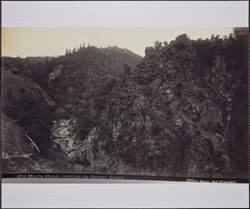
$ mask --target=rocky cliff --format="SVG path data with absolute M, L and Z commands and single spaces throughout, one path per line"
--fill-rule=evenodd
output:
M 224 39 L 215 36 L 210 40 L 200 40 L 194 41 L 189 39 L 185 33 L 169 43 L 156 42 L 155 47 L 146 48 L 146 56 L 131 74 L 126 75 L 113 89 L 109 95 L 107 105 L 101 116 L 98 124 L 85 140 L 91 140 L 95 149 L 95 157 L 98 162 L 101 158 L 109 161 L 106 169 L 115 173 L 158 175 L 193 177 L 218 177 L 247 176 L 247 82 L 246 78 L 247 68 L 246 56 L 247 52 L 247 46 L 240 45 L 246 41 L 246 34 L 238 33 Z M 241 154 L 235 152 L 236 146 L 240 150 Z

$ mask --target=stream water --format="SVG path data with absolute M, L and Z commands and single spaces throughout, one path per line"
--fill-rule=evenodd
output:
M 55 143 L 59 146 L 60 151 L 62 151 L 65 155 L 68 161 L 72 163 L 72 169 L 82 171 L 80 170 L 93 169 L 94 167 L 94 162 L 92 150 L 92 142 L 89 140 L 78 139 L 76 132 L 77 120 L 76 118 L 71 118 L 69 119 L 61 119 L 53 121 L 52 134 L 52 138 Z M 83 165 L 84 159 L 88 161 L 89 162 L 89 166 Z
M 59 145 L 61 151 L 62 151 L 69 157 L 67 158 L 71 158 L 72 152 L 74 152 L 76 141 L 77 143 L 77 137 L 75 132 L 76 120 L 77 119 L 61 119 L 53 121 L 52 134 L 52 136 L 51 136 L 54 142 Z

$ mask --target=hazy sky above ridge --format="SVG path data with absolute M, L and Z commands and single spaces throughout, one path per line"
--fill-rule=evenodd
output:
M 233 28 L 2 28 L 2 56 L 9 56 L 14 57 L 18 56 L 22 57 L 31 56 L 56 56 L 65 54 L 66 49 L 71 49 L 79 47 L 82 43 L 93 45 L 99 47 L 117 46 L 122 48 L 126 48 L 142 56 L 144 56 L 145 47 L 149 46 L 153 46 L 156 40 L 163 41 L 170 41 L 175 39 L 179 35 L 185 33 L 192 39 L 206 38 L 210 38 L 212 34 L 217 35 L 224 36 L 233 32 Z

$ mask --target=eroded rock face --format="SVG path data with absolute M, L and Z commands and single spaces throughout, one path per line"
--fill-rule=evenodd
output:
M 49 81 L 51 81 L 55 79 L 56 78 L 61 75 L 63 69 L 63 65 L 61 64 L 59 65 L 54 68 L 53 68 L 52 72 L 49 73 Z
M 133 171 L 127 171 L 132 173 L 154 175 L 199 176 L 203 177 L 228 176 L 235 174 L 234 156 L 229 151 L 232 144 L 230 128 L 236 119 L 232 112 L 236 100 L 240 104 L 246 102 L 246 98 L 239 97 L 239 93 L 245 84 L 237 71 L 237 65 L 231 63 L 224 51 L 213 46 L 212 41 L 206 40 L 202 43 L 194 42 L 183 35 L 164 47 L 159 44 L 153 49 L 147 50 L 147 55 L 134 72 L 113 89 L 108 99 L 108 104 L 102 114 L 94 142 L 97 146 L 99 151 L 103 151 L 117 161 L 121 160 L 128 167 L 133 167 Z M 118 173 L 122 170 L 117 164 L 114 172 Z M 211 48 L 209 49 L 201 44 L 209 44 Z M 95 152 L 96 158 L 98 158 L 98 152 Z M 235 63 L 239 61 L 236 56 Z M 244 138 L 235 140 L 248 140 Z M 222 45 L 227 44 L 226 40 Z
M 32 143 L 26 138 L 25 134 L 25 130 L 19 126 L 15 123 L 17 121 L 11 119 L 3 113 L 1 113 L 1 119 L 2 119 L 1 123 L 1 127 L 2 139 L 1 137 L 2 143 L 2 159 L 7 160 L 9 160 L 15 158 L 22 158 L 28 157 L 34 153 L 35 151 L 33 147 L 32 148 Z

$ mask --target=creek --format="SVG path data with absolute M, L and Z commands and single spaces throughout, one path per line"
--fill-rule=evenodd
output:
M 75 118 L 71 118 L 69 119 L 62 119 L 54 120 L 53 122 L 53 126 L 51 130 L 52 134 L 51 137 L 54 142 L 58 145 L 59 149 L 63 152 L 66 157 L 66 160 L 70 162 L 74 168 L 71 169 L 76 170 L 80 170 L 78 171 L 84 170 L 93 169 L 94 162 L 93 157 L 91 142 L 92 141 L 87 140 L 79 139 L 76 133 L 78 120 Z M 86 164 L 90 164 L 88 165 L 86 167 Z

